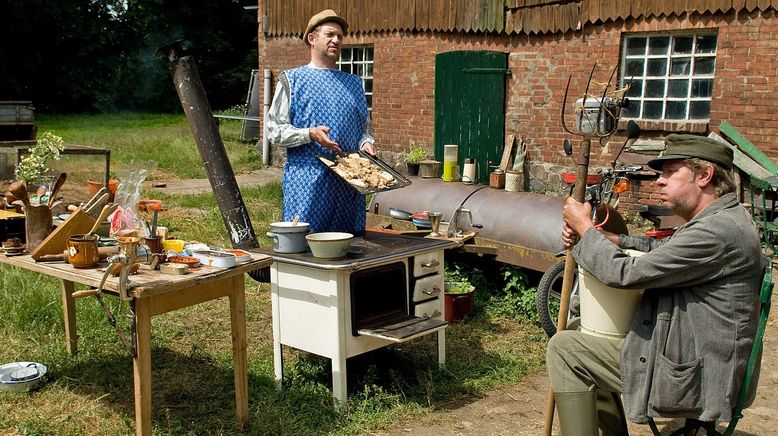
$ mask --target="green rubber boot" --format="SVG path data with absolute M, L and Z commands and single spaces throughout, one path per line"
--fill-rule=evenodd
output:
M 560 436 L 595 436 L 599 434 L 598 426 L 596 394 L 595 391 L 583 391 L 579 392 L 562 392 L 554 393 L 554 397 L 558 414 L 560 430 Z
M 624 436 L 628 435 L 628 429 L 622 402 L 619 393 L 611 392 L 601 390 L 597 390 L 596 397 L 598 423 L 600 435 L 615 436 Z

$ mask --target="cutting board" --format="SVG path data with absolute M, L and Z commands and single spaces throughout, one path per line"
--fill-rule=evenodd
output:
M 90 231 L 95 222 L 95 218 L 87 214 L 80 206 L 76 211 L 72 212 L 68 218 L 63 223 L 57 227 L 35 248 L 31 254 L 32 258 L 37 261 L 44 255 L 55 254 L 60 254 L 67 249 L 67 242 L 69 237 L 75 234 L 83 234 Z

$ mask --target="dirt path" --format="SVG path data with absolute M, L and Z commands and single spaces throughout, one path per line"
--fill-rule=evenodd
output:
M 540 371 L 520 384 L 488 393 L 481 399 L 453 411 L 433 414 L 421 421 L 402 423 L 387 431 L 376 433 L 383 436 L 396 436 L 410 434 L 414 436 L 464 435 L 541 435 L 543 430 L 543 415 L 545 408 L 548 383 L 545 371 Z M 778 297 L 773 296 L 771 314 L 765 335 L 762 370 L 755 402 L 750 408 L 744 411 L 744 416 L 736 427 L 735 435 L 765 435 L 778 433 L 778 327 L 776 327 Z M 629 430 L 631 435 L 652 435 L 648 426 L 630 423 Z M 678 422 L 658 422 L 660 429 L 668 430 L 677 428 Z M 555 420 L 554 434 L 558 433 Z M 778 275 L 774 274 L 774 281 L 778 279 Z M 723 431 L 723 426 L 719 426 L 719 431 Z

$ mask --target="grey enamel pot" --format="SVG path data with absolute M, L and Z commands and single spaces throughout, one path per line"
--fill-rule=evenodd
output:
M 265 234 L 273 240 L 273 250 L 278 253 L 300 253 L 307 251 L 307 242 L 305 237 L 310 231 L 309 223 L 299 222 L 295 224 L 292 222 L 276 222 L 270 224 L 271 230 Z

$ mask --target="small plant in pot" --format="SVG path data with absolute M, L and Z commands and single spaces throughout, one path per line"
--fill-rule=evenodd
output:
M 409 146 L 408 150 L 405 154 L 405 160 L 408 170 L 408 174 L 413 176 L 417 176 L 419 172 L 419 163 L 427 157 L 427 151 L 422 142 L 418 146 L 412 138 L 409 142 Z
M 446 269 L 444 274 L 445 278 L 444 303 L 444 308 L 445 320 L 452 323 L 460 321 L 467 316 L 471 316 L 473 311 L 474 293 L 475 288 L 464 274 L 457 266 L 452 269 Z

